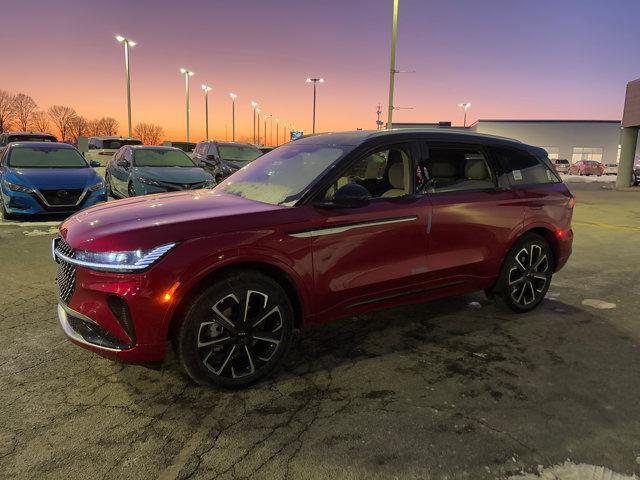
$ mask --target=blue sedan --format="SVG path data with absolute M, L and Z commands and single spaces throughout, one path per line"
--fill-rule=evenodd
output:
M 74 147 L 63 143 L 35 142 L 18 142 L 9 144 L 0 154 L 0 188 L 1 210 L 4 218 L 8 219 L 19 215 L 62 214 L 71 213 L 107 200 L 107 195 L 104 181 Z

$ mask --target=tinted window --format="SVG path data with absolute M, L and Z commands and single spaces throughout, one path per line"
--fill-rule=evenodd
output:
M 142 142 L 139 140 L 113 139 L 106 139 L 104 140 L 100 140 L 96 141 L 98 148 L 105 149 L 116 150 L 126 145 L 142 145 Z
M 510 185 L 514 186 L 532 184 L 557 183 L 559 181 L 555 174 L 540 160 L 530 153 L 520 150 L 503 147 L 491 147 L 491 151 L 499 165 L 502 173 L 500 180 L 501 185 L 505 186 Z
M 50 148 L 44 147 L 20 147 L 11 149 L 9 153 L 8 165 L 15 168 L 83 168 L 89 166 L 77 150 L 70 148 Z
M 194 167 L 195 165 L 187 155 L 182 150 L 156 149 L 143 148 L 145 149 L 135 149 L 134 160 L 135 166 L 140 167 Z
M 490 167 L 482 151 L 473 147 L 447 147 L 429 146 L 429 157 L 426 163 L 426 171 L 420 176 L 421 186 L 420 190 L 429 193 L 447 192 L 492 189 L 496 187 Z
M 58 140 L 54 137 L 50 136 L 26 135 L 14 135 L 8 137 L 8 142 L 27 141 L 55 142 Z

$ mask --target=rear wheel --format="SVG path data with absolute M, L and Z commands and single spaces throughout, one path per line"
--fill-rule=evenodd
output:
M 269 277 L 251 270 L 242 270 L 216 282 L 194 298 L 188 307 L 177 336 L 178 357 L 185 372 L 197 383 L 232 388 L 243 387 L 259 381 L 275 369 L 282 361 L 291 343 L 293 328 L 293 311 L 290 300 L 280 285 Z
M 501 275 L 499 293 L 501 298 L 508 307 L 518 313 L 530 311 L 536 307 L 544 298 L 549 288 L 554 270 L 554 261 L 553 252 L 544 238 L 534 234 L 530 234 L 521 238 L 510 251 L 505 260 Z

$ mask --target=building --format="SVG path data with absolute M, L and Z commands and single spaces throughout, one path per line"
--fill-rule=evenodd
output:
M 550 159 L 567 159 L 573 163 L 582 160 L 593 160 L 605 163 L 618 163 L 620 147 L 621 122 L 617 120 L 493 120 L 481 119 L 465 129 L 480 133 L 512 138 L 528 144 L 541 147 L 547 150 Z M 462 129 L 464 128 L 451 126 L 451 122 L 438 122 L 436 123 L 394 123 L 393 128 L 441 128 Z
M 479 120 L 470 126 L 470 130 L 480 133 L 495 135 L 517 139 L 525 143 L 541 147 L 547 150 L 550 159 L 567 159 L 573 163 L 582 160 L 593 160 L 604 163 L 617 163 L 619 158 L 621 125 L 620 120 Z

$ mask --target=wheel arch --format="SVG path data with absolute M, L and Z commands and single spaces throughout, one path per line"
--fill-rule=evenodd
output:
M 554 232 L 551 228 L 544 226 L 532 226 L 532 227 L 525 229 L 515 240 L 514 244 L 524 236 L 528 234 L 535 234 L 545 239 L 545 240 L 549 245 L 552 251 L 554 258 L 553 266 L 555 271 L 557 267 L 557 260 L 559 257 L 559 252 L 560 248 L 558 242 L 558 240 Z
M 271 263 L 260 261 L 246 260 L 221 266 L 208 272 L 193 283 L 179 300 L 178 305 L 174 308 L 168 323 L 167 334 L 167 341 L 175 338 L 182 318 L 191 300 L 207 287 L 217 280 L 223 278 L 231 272 L 239 270 L 253 270 L 270 277 L 282 287 L 290 299 L 294 312 L 294 324 L 295 328 L 301 328 L 304 322 L 305 310 L 304 298 L 299 287 L 291 276 L 283 269 Z

